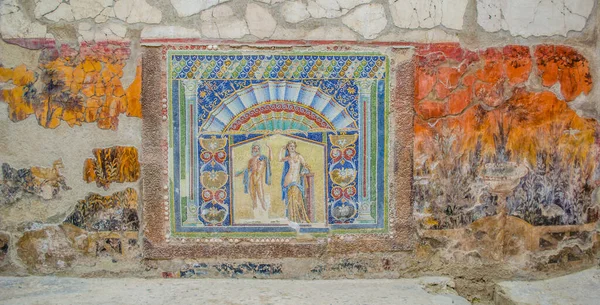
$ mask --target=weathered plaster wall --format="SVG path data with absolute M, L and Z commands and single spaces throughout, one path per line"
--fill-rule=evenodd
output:
M 0 5 L 0 161 L 3 165 L 0 181 L 0 267 L 3 274 L 71 274 L 80 276 L 130 274 L 141 276 L 255 276 L 309 278 L 362 277 L 393 277 L 435 273 L 457 276 L 457 284 L 475 281 L 480 289 L 466 291 L 473 297 L 489 297 L 490 280 L 515 276 L 536 277 L 548 271 L 565 272 L 597 263 L 598 179 L 598 121 L 600 114 L 598 76 L 600 11 L 595 0 L 460 0 L 347 0 L 257 0 L 164 1 L 148 0 L 5 0 Z M 415 228 L 414 251 L 351 253 L 333 249 L 323 252 L 319 259 L 286 257 L 276 254 L 259 259 L 231 259 L 225 255 L 209 259 L 146 260 L 141 252 L 145 231 L 138 229 L 143 219 L 142 156 L 142 68 L 142 51 L 165 43 L 202 44 L 213 48 L 226 45 L 323 45 L 336 50 L 352 44 L 363 47 L 399 45 L 413 47 L 414 81 L 413 215 L 402 219 Z M 496 162 L 514 162 L 517 173 L 525 168 L 527 173 L 507 196 L 506 211 L 499 204 L 504 195 L 492 192 L 486 182 L 494 179 L 484 166 Z

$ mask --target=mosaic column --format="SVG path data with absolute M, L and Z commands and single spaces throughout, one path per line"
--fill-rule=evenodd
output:
M 370 105 L 372 92 L 372 88 L 374 81 L 371 79 L 360 79 L 356 81 L 359 88 L 359 94 L 360 110 L 367 114 L 362 117 L 365 119 L 364 125 L 362 121 L 361 124 L 366 127 L 360 131 L 363 133 L 362 137 L 367 137 L 369 144 L 365 147 L 359 144 L 359 156 L 361 156 L 360 160 L 364 160 L 360 164 L 361 168 L 366 168 L 359 177 L 359 184 L 360 188 L 368 189 L 370 186 L 369 182 L 370 176 L 369 166 L 370 162 L 370 154 L 368 152 L 368 147 L 370 147 L 370 135 L 369 122 L 366 118 L 370 117 Z M 358 216 L 355 222 L 360 223 L 371 223 L 375 222 L 371 214 L 371 207 L 373 203 L 369 198 L 368 191 L 359 191 L 360 197 L 358 204 Z M 367 165 L 363 163 L 365 159 L 367 160 Z M 368 158 L 362 158 L 362 156 L 369 156 Z
M 188 167 L 188 173 L 187 180 L 181 182 L 181 197 L 187 197 L 187 203 L 186 207 L 188 216 L 184 224 L 189 225 L 189 224 L 202 225 L 201 221 L 193 215 L 197 215 L 199 207 L 199 202 L 197 194 L 197 186 L 199 182 L 197 178 L 197 136 L 197 131 L 193 123 L 196 119 L 196 105 L 198 80 L 182 80 L 184 99 L 184 104 L 181 115 L 185 115 L 186 120 L 189 120 L 190 124 L 185 125 L 185 136 L 186 142 L 185 148 L 186 163 Z

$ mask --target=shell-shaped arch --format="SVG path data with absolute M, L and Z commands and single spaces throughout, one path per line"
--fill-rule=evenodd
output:
M 297 82 L 277 81 L 268 81 L 252 85 L 235 92 L 223 100 L 220 105 L 215 108 L 201 127 L 201 132 L 218 132 L 241 131 L 249 132 L 264 131 L 298 130 L 305 131 L 329 129 L 330 130 L 342 130 L 357 129 L 357 124 L 345 108 L 338 103 L 330 96 L 324 93 L 318 88 Z

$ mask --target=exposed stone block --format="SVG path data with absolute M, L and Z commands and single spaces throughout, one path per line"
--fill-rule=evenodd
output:
M 509 31 L 511 35 L 527 37 L 532 36 L 546 36 L 559 35 L 566 36 L 569 31 L 581 31 L 585 25 L 594 5 L 595 0 L 481 0 L 477 0 L 477 20 L 479 25 L 485 30 L 489 32 L 495 32 L 501 30 Z
M 412 29 L 421 28 L 432 28 L 440 25 L 452 29 L 461 30 L 463 27 L 463 17 L 469 0 L 389 0 L 392 17 L 395 25 L 401 28 L 408 28 Z
M 0 3 L 0 33 L 3 39 L 20 38 L 46 38 L 47 34 L 46 26 L 31 20 L 25 15 L 17 0 L 5 0 Z
M 270 13 L 268 9 L 265 8 L 260 5 L 253 3 L 249 3 L 246 8 L 246 22 L 248 26 L 250 33 L 251 34 L 259 38 L 267 38 L 271 36 L 274 32 L 277 25 L 276 21 Z
M 383 5 L 379 4 L 366 4 L 357 8 L 342 18 L 342 22 L 347 26 L 360 34 L 367 39 L 373 39 L 382 31 L 383 31 L 387 24 L 387 19 Z

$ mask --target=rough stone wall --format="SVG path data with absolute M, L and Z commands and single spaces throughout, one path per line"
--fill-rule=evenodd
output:
M 0 267 L 3 274 L 68 274 L 81 276 L 127 274 L 143 276 L 257 276 L 307 278 L 364 277 L 393 277 L 432 273 L 456 275 L 463 281 L 480 280 L 481 291 L 470 291 L 473 297 L 486 297 L 489 280 L 519 275 L 533 277 L 550 270 L 561 271 L 581 268 L 597 263 L 597 223 L 600 210 L 598 158 L 599 85 L 598 40 L 600 21 L 598 3 L 593 0 L 420 0 L 259 0 L 158 1 L 154 0 L 5 0 L 0 3 L 0 151 L 2 174 L 0 178 Z M 328 252 L 319 259 L 290 258 L 186 260 L 145 260 L 142 255 L 143 231 L 139 231 L 143 205 L 140 163 L 142 124 L 142 50 L 166 43 L 201 44 L 213 49 L 225 45 L 327 45 L 335 48 L 403 45 L 414 48 L 415 78 L 414 96 L 413 205 L 412 223 L 417 227 L 414 251 L 355 254 Z M 516 166 L 505 170 L 521 178 L 510 194 L 500 195 L 487 183 L 495 178 L 486 165 L 505 162 Z

